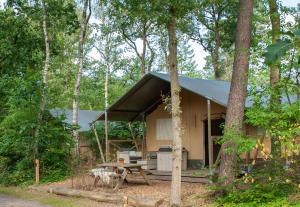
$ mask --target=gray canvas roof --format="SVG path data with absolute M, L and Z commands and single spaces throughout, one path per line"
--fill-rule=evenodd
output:
M 79 131 L 82 132 L 91 130 L 89 124 L 91 123 L 104 112 L 100 111 L 86 110 L 79 110 L 78 113 L 78 123 L 80 127 Z M 53 117 L 65 116 L 65 118 L 64 122 L 71 125 L 72 123 L 72 110 L 66 109 L 50 109 L 49 111 Z
M 141 120 L 143 114 L 146 115 L 150 113 L 162 102 L 161 100 L 162 94 L 170 94 L 170 78 L 169 74 L 165 74 L 161 73 L 152 72 L 147 74 L 139 81 L 126 93 L 110 107 L 108 108 L 107 112 L 108 116 L 108 120 L 115 121 L 126 121 Z M 179 83 L 182 88 L 212 101 L 225 107 L 227 107 L 227 105 L 230 89 L 230 82 L 228 81 L 211 80 L 194 78 L 179 76 Z M 251 101 L 248 97 L 245 104 L 246 107 L 250 107 L 252 105 Z M 104 120 L 104 113 L 98 117 L 97 121 L 98 120 Z
M 227 102 L 229 94 L 230 88 L 230 82 L 228 81 L 212 80 L 204 79 L 192 78 L 181 76 L 179 76 L 179 83 L 181 87 L 187 90 L 204 97 L 219 104 L 223 106 L 227 106 Z M 154 75 L 166 81 L 170 82 L 170 78 L 169 74 L 155 73 L 151 73 Z

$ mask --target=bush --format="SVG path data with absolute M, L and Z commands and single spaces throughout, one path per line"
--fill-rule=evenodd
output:
M 38 147 L 38 156 L 40 163 L 40 172 L 41 182 L 61 180 L 60 179 L 69 175 L 70 170 L 70 159 L 73 142 L 69 132 L 65 130 L 65 128 L 61 121 L 53 118 L 47 113 L 45 113 L 43 123 L 40 132 L 40 136 L 37 140 L 32 137 L 36 126 L 36 113 L 32 110 L 22 109 L 24 110 L 14 110 L 6 116 L 0 124 L 0 184 L 11 185 L 30 184 L 34 182 L 35 172 L 34 160 L 35 158 L 34 148 L 36 142 Z
M 250 185 L 247 189 L 243 190 L 236 188 L 223 197 L 217 198 L 217 203 L 222 206 L 233 206 L 248 207 L 271 206 L 276 207 L 283 206 L 300 205 L 300 201 L 294 201 L 292 202 L 288 200 L 288 196 L 293 194 L 297 192 L 293 185 L 285 183 L 270 183 L 268 184 L 254 184 Z

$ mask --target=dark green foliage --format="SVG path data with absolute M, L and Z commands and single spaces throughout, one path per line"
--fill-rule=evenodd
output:
M 0 183 L 7 185 L 11 184 L 16 185 L 34 182 L 34 158 L 40 159 L 40 177 L 42 182 L 58 180 L 68 175 L 69 171 L 69 166 L 70 150 L 72 146 L 72 141 L 69 134 L 65 129 L 64 125 L 58 120 L 54 120 L 46 111 L 43 117 L 39 138 L 34 139 L 34 135 L 37 125 L 37 115 L 41 96 L 42 82 L 42 72 L 44 56 L 44 45 L 42 29 L 40 22 L 41 16 L 39 5 L 35 4 L 30 4 L 26 1 L 9 1 L 6 7 L 0 11 L 0 97 Z M 53 57 L 62 53 L 62 41 L 67 33 L 73 32 L 76 28 L 76 14 L 74 8 L 75 3 L 57 5 L 58 2 L 46 1 L 47 6 L 51 8 L 48 13 L 51 24 L 49 22 L 50 38 L 50 45 Z M 38 152 L 33 151 L 36 145 L 38 148 Z M 65 28 L 64 23 L 70 25 L 70 27 Z M 64 13 L 64 18 L 58 18 Z M 53 6 L 58 10 L 52 10 Z
M 280 40 L 276 43 L 267 47 L 266 59 L 266 63 L 269 65 L 270 65 L 277 61 L 280 57 L 284 56 L 289 49 L 291 49 L 291 41 L 287 39 L 285 40 Z
M 278 41 L 274 44 L 271 45 L 267 47 L 267 51 L 265 54 L 265 60 L 268 65 L 272 64 L 277 61 L 281 58 L 285 56 L 288 52 L 289 51 L 293 49 L 299 50 L 300 46 L 300 29 L 297 29 L 293 31 L 289 31 L 285 33 L 286 38 Z M 300 59 L 300 57 L 298 57 L 298 62 Z M 298 64 L 300 63 L 299 61 Z
M 15 185 L 23 183 L 33 182 L 34 178 L 34 158 L 33 154 L 34 148 L 33 135 L 36 125 L 36 112 L 29 107 L 28 109 L 16 110 L 11 111 L 0 124 L 0 183 L 6 185 L 11 184 Z M 44 124 L 40 131 L 42 135 L 38 143 L 41 176 L 42 182 L 48 180 L 56 180 L 68 175 L 69 171 L 69 163 L 70 151 L 73 144 L 70 135 L 65 129 L 61 121 L 52 118 L 49 114 L 45 114 Z
M 295 189 L 289 184 L 279 183 L 281 184 L 273 183 L 266 184 L 251 184 L 248 188 L 243 190 L 241 189 L 235 189 L 225 196 L 217 199 L 218 203 L 223 206 L 237 206 L 244 207 L 275 206 L 279 207 L 282 206 L 291 206 L 294 204 L 300 204 L 300 201 L 290 201 L 286 198 L 293 193 L 296 193 Z

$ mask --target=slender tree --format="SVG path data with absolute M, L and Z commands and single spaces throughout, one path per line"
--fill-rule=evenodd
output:
M 271 64 L 270 67 L 270 86 L 272 90 L 271 98 L 270 100 L 272 110 L 276 110 L 276 107 L 279 106 L 280 102 L 280 95 L 278 89 L 277 91 L 278 84 L 280 80 L 280 59 L 278 59 L 278 60 Z M 272 44 L 276 44 L 280 38 L 280 15 L 278 11 L 278 4 L 276 0 L 268 0 L 270 17 L 272 28 L 271 32 L 272 36 Z M 278 156 L 280 153 L 281 148 L 279 143 L 276 137 L 272 137 L 271 140 L 271 150 L 274 157 L 274 158 Z
M 141 72 L 141 76 L 142 76 L 151 71 L 152 66 L 154 59 L 155 54 L 153 49 L 150 43 L 150 36 L 153 35 L 154 23 L 153 19 L 149 13 L 149 5 L 140 2 L 135 0 L 112 0 L 112 11 L 111 13 L 114 19 L 113 24 L 119 31 L 122 35 L 124 40 L 129 47 L 133 50 L 137 57 L 140 63 Z M 138 45 L 137 41 L 140 40 L 142 44 Z
M 45 52 L 45 57 L 43 70 L 42 77 L 42 83 L 41 97 L 39 109 L 37 117 L 37 127 L 35 131 L 35 155 L 37 159 L 38 157 L 38 142 L 40 131 L 41 123 L 42 125 L 43 115 L 47 102 L 48 82 L 48 75 L 50 59 L 50 52 L 49 39 L 47 25 L 47 15 L 45 1 L 41 0 L 42 20 L 42 29 L 44 38 Z
M 240 0 L 240 6 L 238 18 L 236 38 L 235 41 L 235 52 L 232 78 L 228 103 L 226 114 L 224 142 L 221 151 L 220 176 L 224 181 L 222 182 L 226 185 L 232 183 L 235 177 L 235 169 L 237 161 L 237 157 L 236 150 L 237 147 L 234 138 L 239 136 L 243 133 L 242 129 L 244 118 L 244 113 L 247 90 L 248 74 L 250 49 L 251 29 L 251 20 L 253 9 L 253 0 Z
M 226 72 L 222 63 L 222 57 L 221 53 L 229 52 L 234 40 L 234 35 L 236 24 L 236 20 L 238 5 L 238 0 L 202 0 L 197 4 L 193 17 L 192 15 L 193 24 L 188 31 L 188 33 L 191 39 L 199 43 L 209 54 L 211 62 L 212 67 L 214 72 L 214 78 L 218 80 L 223 79 Z
M 78 67 L 75 84 L 74 88 L 73 99 L 73 111 L 72 124 L 77 127 L 73 129 L 73 134 L 74 140 L 76 144 L 76 149 L 75 154 L 79 155 L 79 132 L 77 128 L 78 124 L 78 117 L 79 103 L 80 85 L 80 81 L 82 76 L 83 68 L 84 50 L 84 46 L 86 38 L 86 33 L 88 24 L 91 14 L 91 0 L 85 0 L 82 14 L 82 18 L 81 22 L 79 39 L 78 52 Z

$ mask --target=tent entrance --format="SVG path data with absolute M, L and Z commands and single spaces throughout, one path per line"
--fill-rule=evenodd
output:
M 214 139 L 223 135 L 223 129 L 225 121 L 225 120 L 221 118 L 219 119 L 212 119 L 211 122 L 211 135 L 213 139 Z M 206 119 L 204 122 L 204 127 L 205 131 L 204 135 L 205 139 L 205 164 L 207 167 L 209 163 L 209 159 L 208 142 L 208 122 Z M 215 163 L 221 147 L 221 145 L 215 142 L 213 142 L 213 162 Z

